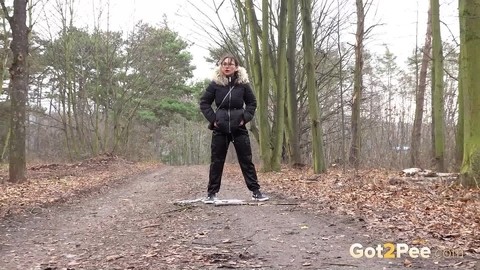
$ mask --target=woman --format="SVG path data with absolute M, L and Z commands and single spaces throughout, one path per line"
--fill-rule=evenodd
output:
M 248 132 L 245 125 L 253 119 L 256 108 L 256 99 L 252 90 L 249 84 L 248 75 L 245 68 L 239 66 L 238 60 L 233 55 L 226 55 L 219 60 L 219 65 L 214 71 L 214 75 L 211 82 L 202 96 L 200 100 L 200 108 L 204 116 L 209 122 L 209 128 L 213 131 L 211 145 L 211 158 L 207 198 L 203 201 L 206 203 L 214 203 L 216 196 L 220 189 L 221 181 L 225 160 L 230 142 L 234 145 L 239 163 L 248 189 L 253 193 L 252 199 L 259 201 L 267 201 L 269 198 L 262 194 L 259 186 L 255 167 L 252 161 L 252 152 Z M 214 101 L 216 105 L 216 111 L 211 107 Z

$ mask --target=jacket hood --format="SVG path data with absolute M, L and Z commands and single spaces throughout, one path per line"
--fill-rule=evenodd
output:
M 224 86 L 228 85 L 228 78 L 224 75 L 222 74 L 220 65 L 214 69 L 213 73 L 212 80 L 213 81 L 218 84 Z M 237 71 L 237 78 L 235 82 L 235 84 L 245 84 L 249 83 L 249 80 L 247 72 L 245 68 L 240 66 L 238 66 Z

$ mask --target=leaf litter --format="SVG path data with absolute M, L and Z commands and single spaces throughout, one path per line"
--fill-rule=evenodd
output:
M 89 159 L 76 163 L 54 164 L 42 164 L 32 165 L 27 168 L 27 182 L 16 184 L 8 183 L 0 184 L 0 218 L 10 215 L 20 213 L 26 211 L 35 212 L 35 210 L 57 202 L 61 202 L 80 194 L 90 192 L 112 184 L 131 175 L 135 175 L 146 171 L 150 171 L 159 167 L 159 164 L 153 163 L 134 163 L 113 155 L 103 155 Z M 8 168 L 4 167 L 0 169 L 0 179 L 6 180 L 8 176 Z
M 459 250 L 480 260 L 480 189 L 467 189 L 451 181 L 451 174 L 446 182 L 442 177 L 427 179 L 406 174 L 402 172 L 377 169 L 344 172 L 338 168 L 330 168 L 326 174 L 314 174 L 313 170 L 282 168 L 281 172 L 260 173 L 262 185 L 271 191 L 284 193 L 288 197 L 294 197 L 301 201 L 307 201 L 321 211 L 327 211 L 338 214 L 349 215 L 366 221 L 367 231 L 376 231 L 385 236 L 385 240 L 392 240 L 414 246 L 427 246 L 436 248 L 440 250 Z
M 420 181 L 414 176 L 395 171 L 376 169 L 344 172 L 337 168 L 330 168 L 326 174 L 314 174 L 311 169 L 301 168 L 284 168 L 279 172 L 259 173 L 259 177 L 264 190 L 296 199 L 300 205 L 316 210 L 351 216 L 366 222 L 365 232 L 372 231 L 380 233 L 388 240 L 402 242 L 416 246 L 427 246 L 439 249 L 459 249 L 476 258 L 480 258 L 480 191 L 475 189 L 466 189 L 452 182 L 438 180 Z M 156 163 L 134 163 L 115 156 L 106 155 L 71 164 L 42 164 L 31 166 L 27 170 L 28 181 L 21 184 L 0 184 L 0 218 L 25 211 L 31 211 L 88 192 L 116 183 L 120 179 L 147 171 L 151 171 L 163 165 Z M 221 263 L 224 268 L 236 268 L 241 266 L 232 263 L 232 258 L 236 256 L 227 252 L 214 253 L 209 255 L 192 251 L 193 258 L 203 260 L 206 264 Z M 176 252 L 177 248 L 171 245 L 169 254 L 160 254 L 156 248 L 144 254 L 144 257 L 157 257 L 168 262 L 187 259 Z M 232 178 L 241 178 L 238 167 L 226 165 L 225 174 Z M 0 172 L 0 177 L 6 179 L 8 172 L 4 167 Z M 124 256 L 115 254 L 105 260 L 115 260 Z M 146 230 L 156 224 L 145 224 Z M 406 260 L 405 267 L 409 267 L 410 263 Z M 303 228 L 307 229 L 308 225 L 304 223 Z M 195 236 L 201 238 L 202 232 Z M 231 239 L 223 239 L 228 243 Z M 252 268 L 258 266 L 250 264 Z

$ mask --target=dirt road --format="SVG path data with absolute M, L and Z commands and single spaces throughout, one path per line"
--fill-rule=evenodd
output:
M 260 205 L 216 206 L 199 203 L 188 205 L 175 205 L 174 201 L 204 197 L 207 175 L 207 166 L 188 167 L 164 167 L 152 173 L 124 180 L 118 184 L 96 193 L 45 209 L 37 209 L 24 216 L 11 218 L 0 222 L 0 269 L 205 269 L 403 269 L 405 263 L 413 269 L 450 269 L 433 259 L 362 259 L 355 259 L 348 253 L 352 243 L 361 243 L 366 246 L 379 244 L 379 236 L 365 230 L 362 221 L 352 217 L 331 215 L 323 213 L 307 202 L 286 198 L 272 188 L 265 189 L 272 200 Z M 233 199 L 249 199 L 250 195 L 244 183 L 226 175 L 219 197 Z

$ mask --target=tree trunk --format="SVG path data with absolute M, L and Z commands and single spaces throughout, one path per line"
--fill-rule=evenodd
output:
M 363 80 L 362 76 L 363 68 L 363 43 L 365 31 L 364 26 L 365 13 L 364 11 L 363 0 L 356 0 L 357 18 L 356 43 L 355 52 L 356 59 L 355 63 L 354 84 L 354 90 L 352 104 L 351 134 L 352 134 L 349 159 L 350 164 L 357 168 L 359 167 L 360 161 L 361 134 L 360 129 L 360 112 L 363 87 Z
M 260 148 L 260 154 L 263 165 L 262 170 L 267 171 L 270 169 L 270 161 L 271 153 L 269 133 L 270 129 L 268 121 L 268 106 L 266 106 L 268 101 L 262 98 L 262 92 L 267 91 L 267 98 L 268 96 L 268 87 L 265 91 L 263 88 L 264 86 L 263 81 L 268 78 L 263 78 L 262 73 L 264 69 L 261 57 L 260 48 L 258 42 L 257 20 L 252 0 L 245 0 L 245 11 L 248 22 L 250 43 L 244 45 L 250 47 L 252 56 L 251 58 L 254 64 L 252 65 L 253 72 L 252 76 L 254 84 L 254 88 L 258 101 L 256 118 L 258 119 L 259 135 L 258 139 Z M 237 0 L 237 6 L 242 6 L 241 1 Z
M 302 162 L 300 152 L 300 146 L 298 129 L 298 110 L 297 91 L 295 78 L 296 60 L 296 48 L 297 36 L 296 29 L 297 25 L 298 7 L 297 1 L 288 1 L 288 6 L 287 10 L 288 14 L 288 30 L 287 53 L 287 99 L 286 134 L 288 151 L 289 161 L 291 165 L 296 164 L 301 164 Z
M 427 26 L 427 30 L 425 38 L 425 43 L 422 52 L 422 59 L 420 72 L 419 77 L 418 88 L 416 92 L 416 101 L 415 114 L 411 142 L 411 167 L 420 167 L 419 163 L 420 159 L 421 132 L 423 119 L 424 105 L 426 86 L 427 69 L 429 64 L 432 41 L 431 13 L 431 7 L 428 12 Z
M 456 132 L 455 151 L 455 157 L 456 165 L 461 168 L 464 152 L 464 142 L 465 134 L 464 119 L 465 115 L 464 102 L 464 88 L 465 74 L 465 64 L 467 63 L 468 59 L 465 58 L 465 29 L 465 23 L 466 21 L 463 15 L 465 13 L 464 6 L 465 2 L 461 0 L 459 2 L 459 11 L 460 41 L 459 66 L 458 85 L 458 96 L 457 100 L 458 106 L 458 116 Z
M 480 0 L 461 0 L 459 5 L 460 19 L 465 21 L 460 23 L 464 37 L 461 48 L 465 62 L 462 66 L 461 71 L 464 79 L 463 83 L 464 99 L 464 151 L 461 175 L 462 184 L 471 187 L 480 187 L 480 125 L 477 123 L 480 118 L 480 90 L 480 61 L 477 60 L 480 53 L 480 20 L 478 20 L 480 13 Z
M 256 76 L 259 76 L 258 71 L 260 67 L 258 65 L 254 65 L 251 63 L 260 63 L 256 59 L 260 57 L 258 54 L 259 51 L 257 43 L 255 48 L 253 41 L 250 45 L 248 35 L 248 25 L 247 21 L 248 19 L 244 4 L 240 0 L 236 0 L 235 3 L 237 8 L 236 9 L 238 13 L 240 31 L 243 43 L 245 50 L 245 55 L 246 67 L 250 75 L 252 75 L 253 89 L 255 92 L 256 96 L 258 96 L 258 89 L 260 89 L 260 84 L 261 78 Z M 254 117 L 253 122 L 250 122 L 250 130 L 255 139 L 259 144 L 260 138 L 259 131 Z
M 432 85 L 432 120 L 434 159 L 436 167 L 438 171 L 445 171 L 444 156 L 445 141 L 444 128 L 444 99 L 443 95 L 444 91 L 443 74 L 443 61 L 442 42 L 440 30 L 440 17 L 439 0 L 431 0 L 432 22 L 432 38 L 433 42 L 432 49 L 433 64 L 432 77 L 433 78 Z
M 278 66 L 277 75 L 276 100 L 276 108 L 275 113 L 276 119 L 273 132 L 272 133 L 273 137 L 272 170 L 277 171 L 281 170 L 281 160 L 284 140 L 285 120 L 285 102 L 286 80 L 286 66 L 287 58 L 286 54 L 287 40 L 287 0 L 281 0 L 280 3 L 279 28 L 278 37 L 278 55 L 277 68 Z
M 0 3 L 12 30 L 12 37 L 11 48 L 13 56 L 13 62 L 9 70 L 11 80 L 10 84 L 12 113 L 11 120 L 11 130 L 12 134 L 11 138 L 9 160 L 9 181 L 14 183 L 26 180 L 26 108 L 28 93 L 28 73 L 26 64 L 28 55 L 28 28 L 26 24 L 27 4 L 27 0 L 14 0 L 13 5 L 14 5 L 13 16 L 9 16 L 4 0 L 1 0 Z
M 321 119 L 318 98 L 315 74 L 315 67 L 314 63 L 315 59 L 312 23 L 311 17 L 312 11 L 312 0 L 300 0 L 301 9 L 301 13 L 303 29 L 303 39 L 304 59 L 304 63 L 307 81 L 307 86 L 309 109 L 309 115 L 311 119 L 311 124 L 313 156 L 313 161 L 314 173 L 322 173 L 326 171 L 323 149 L 323 137 L 320 119 Z
M 272 153 L 270 126 L 268 120 L 268 101 L 270 85 L 270 69 L 269 44 L 269 5 L 268 0 L 262 0 L 262 54 L 261 52 L 262 59 L 261 63 L 262 63 L 261 75 L 262 79 L 262 85 L 259 92 L 258 99 L 258 105 L 259 111 L 258 115 L 259 119 L 260 137 L 261 153 L 263 164 L 263 171 L 272 171 L 272 165 L 271 161 Z M 255 32 L 253 27 L 251 31 Z
M 342 51 L 341 32 L 341 19 L 340 21 L 341 7 L 340 2 L 341 1 L 337 0 L 338 9 L 337 30 L 337 44 L 339 59 L 338 73 L 339 81 L 340 99 L 341 121 L 341 133 L 342 137 L 341 148 L 341 160 L 343 172 L 346 172 L 346 141 L 345 119 L 344 96 L 344 83 L 343 58 L 344 56 Z

